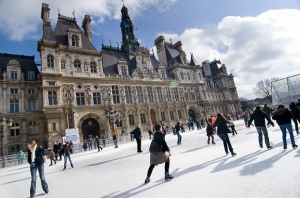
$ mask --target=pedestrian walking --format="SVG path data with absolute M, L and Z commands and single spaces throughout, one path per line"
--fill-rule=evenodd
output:
M 93 142 L 91 138 L 89 138 L 88 141 L 88 146 L 89 150 L 92 150 Z
M 208 139 L 207 143 L 209 146 L 210 142 L 210 137 L 212 140 L 212 144 L 215 144 L 214 139 L 214 135 L 216 131 L 215 130 L 212 126 L 210 122 L 208 122 L 206 130 L 207 132 Z
M 138 125 L 133 131 L 132 133 L 133 133 L 135 140 L 136 138 L 137 146 L 137 153 L 142 153 L 143 151 L 141 149 L 141 140 L 142 136 L 141 131 Z
M 100 149 L 102 150 L 103 149 L 100 145 L 100 140 L 98 136 L 96 136 L 95 140 L 98 150 L 99 153 Z
M 179 132 L 180 130 L 180 124 L 178 121 L 177 124 L 175 127 L 175 132 L 178 138 L 177 141 L 177 145 L 181 144 L 182 137 Z
M 117 138 L 116 133 L 113 133 L 113 139 L 115 146 L 115 148 L 118 148 Z
M 247 126 L 249 128 L 253 120 L 254 120 L 254 124 L 258 133 L 258 139 L 260 148 L 263 148 L 263 145 L 262 140 L 264 135 L 264 137 L 266 146 L 268 149 L 272 149 L 274 147 L 270 146 L 268 132 L 265 121 L 265 120 L 269 121 L 267 122 L 274 127 L 274 124 L 268 115 L 263 111 L 262 111 L 260 106 L 257 106 L 255 110 L 251 116 Z
M 58 154 L 59 156 L 58 151 L 59 153 L 58 144 L 58 140 L 54 142 L 53 146 L 53 150 L 55 154 L 55 160 L 58 161 Z
M 34 197 L 34 196 L 36 192 L 36 173 L 38 169 L 43 191 L 47 194 L 49 193 L 48 185 L 45 179 L 44 170 L 44 161 L 43 157 L 45 156 L 45 153 L 43 149 L 39 146 L 37 144 L 34 140 L 30 140 L 27 145 L 28 149 L 29 149 L 28 152 L 27 160 L 30 165 L 31 181 L 30 193 L 30 197 Z
M 160 126 L 159 124 L 155 126 L 155 130 L 151 144 L 149 149 L 150 155 L 150 165 L 148 169 L 147 176 L 145 180 L 145 184 L 149 183 L 152 172 L 155 166 L 156 165 L 160 164 L 165 163 L 165 180 L 167 181 L 173 179 L 173 176 L 169 174 L 170 159 L 171 153 L 169 148 L 165 140 L 165 135 L 161 130 L 161 124 Z
M 62 153 L 62 143 L 58 140 L 57 139 L 57 144 L 58 152 L 57 152 L 59 156 L 60 157 L 58 161 L 61 161 Z
M 21 150 L 20 150 L 17 155 L 18 165 L 23 163 L 23 159 L 25 158 L 25 153 Z
M 287 149 L 286 134 L 286 130 L 288 130 L 291 142 L 294 149 L 298 147 L 295 143 L 291 121 L 293 117 L 292 113 L 290 111 L 285 105 L 281 104 L 280 104 L 274 112 L 272 118 L 274 121 L 275 119 L 280 128 L 282 132 L 283 146 L 284 149 Z
M 233 150 L 228 134 L 228 131 L 227 124 L 230 124 L 221 113 L 218 113 L 217 116 L 217 118 L 214 124 L 212 125 L 214 128 L 217 127 L 217 134 L 223 142 L 225 152 L 226 154 L 230 153 L 228 151 L 228 148 L 230 152 L 233 157 L 237 155 L 236 154 Z
M 233 136 L 238 134 L 235 128 L 235 126 L 233 120 L 232 121 L 230 117 L 228 117 L 228 121 L 230 122 L 230 126 Z
M 70 148 L 71 150 L 69 142 L 65 142 L 67 143 L 64 145 L 62 149 L 62 153 L 64 157 L 64 166 L 63 170 L 67 169 L 66 168 L 67 163 L 67 159 L 69 159 L 70 164 L 72 168 L 74 168 L 71 158 L 71 153 Z
M 48 150 L 50 161 L 51 162 L 49 166 L 52 166 L 53 164 L 53 160 L 54 162 L 54 166 L 56 164 L 55 155 L 54 150 L 53 152 L 53 147 L 50 145 L 48 148 Z

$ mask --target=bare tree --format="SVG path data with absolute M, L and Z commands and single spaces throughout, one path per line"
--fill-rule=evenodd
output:
M 257 84 L 253 89 L 254 93 L 259 97 L 265 98 L 266 99 L 272 103 L 272 95 L 271 82 L 275 80 L 277 80 L 277 78 L 276 78 L 272 77 L 274 78 L 268 79 L 260 80 Z
M 242 110 L 242 111 L 246 111 L 246 110 L 251 108 L 251 103 L 250 105 L 247 98 L 240 97 L 239 100 L 240 106 Z

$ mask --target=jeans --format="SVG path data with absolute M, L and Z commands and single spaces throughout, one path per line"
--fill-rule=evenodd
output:
M 69 154 L 70 155 L 65 154 L 64 157 L 64 167 L 66 167 L 67 161 L 68 158 L 70 163 L 72 165 L 73 164 L 71 159 L 71 155 Z
M 46 192 L 48 192 L 48 187 L 47 183 L 45 179 L 44 172 L 44 164 L 39 164 L 41 165 L 37 165 L 34 167 L 30 167 L 31 177 L 31 182 L 30 193 L 31 195 L 35 195 L 36 189 L 36 174 L 37 170 L 38 170 L 42 186 L 42 189 Z
M 256 126 L 257 131 L 258 133 L 258 137 L 259 145 L 261 146 L 263 145 L 262 140 L 263 139 L 262 134 L 264 135 L 265 141 L 266 146 L 269 147 L 270 145 L 269 141 L 268 132 L 266 126 Z
M 229 147 L 229 151 L 233 154 L 234 153 L 233 150 L 232 146 L 230 142 L 229 137 L 227 133 L 223 133 L 225 134 L 218 134 L 218 135 L 223 142 L 225 152 L 226 152 L 227 155 L 228 153 L 228 149 Z
M 286 139 L 286 130 L 288 130 L 290 136 L 291 142 L 294 147 L 295 143 L 293 132 L 293 131 L 291 123 L 288 124 L 283 124 L 279 126 L 282 132 L 282 137 L 284 146 L 288 145 L 287 144 Z
M 136 137 L 137 147 L 137 152 L 142 152 L 141 147 L 141 139 L 137 138 Z
M 180 131 L 176 131 L 176 134 L 178 138 L 177 143 L 178 144 L 182 143 L 181 142 L 182 137 L 179 132 Z
M 118 148 L 117 140 L 113 140 L 115 145 L 115 148 Z

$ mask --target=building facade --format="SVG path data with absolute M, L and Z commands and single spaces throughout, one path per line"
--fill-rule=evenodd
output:
M 122 47 L 102 46 L 102 51 L 97 51 L 92 42 L 91 18 L 88 14 L 82 19 L 82 30 L 74 17 L 67 17 L 59 14 L 56 25 L 53 31 L 49 18 L 50 10 L 49 5 L 42 3 L 41 18 L 43 22 L 43 36 L 38 42 L 38 49 L 40 53 L 41 67 L 39 71 L 33 57 L 14 55 L 0 54 L 1 88 L 1 95 L 0 108 L 5 116 L 13 118 L 14 126 L 6 135 L 5 140 L 6 153 L 12 153 L 25 147 L 27 139 L 34 139 L 46 146 L 65 135 L 65 130 L 71 128 L 78 128 L 81 141 L 91 136 L 110 137 L 115 127 L 119 130 L 124 129 L 125 133 L 129 133 L 138 125 L 145 131 L 152 129 L 154 124 L 161 123 L 171 126 L 178 122 L 185 123 L 189 120 L 198 120 L 222 112 L 232 114 L 239 112 L 238 98 L 233 75 L 228 73 L 225 65 L 216 60 L 211 62 L 205 61 L 199 66 L 192 53 L 190 62 L 188 61 L 180 40 L 174 44 L 165 41 L 163 35 L 156 38 L 154 42 L 157 49 L 157 58 L 146 48 L 140 45 L 134 33 L 134 26 L 129 16 L 127 7 L 123 6 L 121 10 L 122 16 L 120 24 L 122 35 Z M 107 114 L 109 109 L 115 110 L 124 118 L 115 124 L 110 123 Z

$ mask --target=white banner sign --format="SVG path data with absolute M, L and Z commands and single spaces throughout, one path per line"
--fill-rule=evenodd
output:
M 79 133 L 77 128 L 72 128 L 74 129 L 65 129 L 66 139 L 67 142 L 73 141 L 71 142 L 74 144 L 80 143 Z

